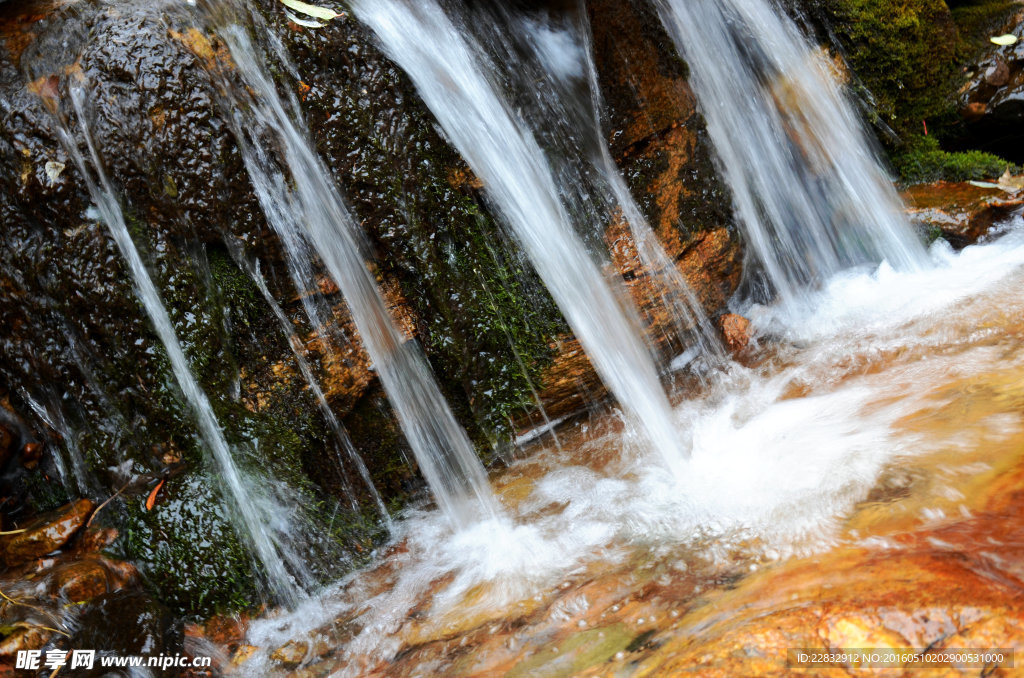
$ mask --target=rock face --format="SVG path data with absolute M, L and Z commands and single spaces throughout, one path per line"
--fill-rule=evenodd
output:
M 742 270 L 740 243 L 732 227 L 731 202 L 712 165 L 710 144 L 688 83 L 686 68 L 649 4 L 633 1 L 592 0 L 586 4 L 593 32 L 595 62 L 601 93 L 606 101 L 611 151 L 640 206 L 668 256 L 682 274 L 706 313 L 715 315 L 738 286 Z M 649 341 L 665 359 L 683 352 L 689 340 L 679 337 L 662 301 L 664 291 L 643 263 L 624 219 L 614 213 L 603 236 L 615 268 L 622 276 L 625 286 L 643 321 Z M 571 413 L 607 395 L 577 339 L 565 335 L 557 345 L 555 361 L 546 372 L 540 394 L 550 418 Z
M 1019 39 L 1014 45 L 1000 46 L 989 43 L 978 59 L 969 66 L 969 78 L 960 91 L 958 103 L 961 117 L 966 124 L 965 136 L 973 144 L 1018 163 L 1024 160 L 1024 90 L 1024 30 L 1024 10 L 1018 10 L 1003 26 L 993 26 L 992 35 L 1011 34 Z
M 252 462 L 292 486 L 314 507 L 350 492 L 365 509 L 370 500 L 353 469 L 337 467 L 331 432 L 302 376 L 287 337 L 247 270 L 257 262 L 336 414 L 351 432 L 385 498 L 399 503 L 420 487 L 339 291 L 322 275 L 315 289 L 295 289 L 249 182 L 210 67 L 232 69 L 222 45 L 188 13 L 150 5 L 128 12 L 95 3 L 7 3 L 0 15 L 0 279 L 0 387 L 12 390 L 20 412 L 38 411 L 60 428 L 41 450 L 38 466 L 9 479 L 25 493 L 23 478 L 51 478 L 31 484 L 26 496 L 46 510 L 68 500 L 53 479 L 60 458 L 109 495 L 124 483 L 121 473 L 143 478 L 177 473 L 153 511 L 125 510 L 127 550 L 174 604 L 188 607 L 174 581 L 208 572 L 245 582 L 244 558 L 228 556 L 205 568 L 210 554 L 196 552 L 204 530 L 227 541 L 222 553 L 239 555 L 240 546 L 218 510 L 218 486 L 204 475 L 191 417 L 183 406 L 164 354 L 136 300 L 124 262 L 94 210 L 80 170 L 58 138 L 58 117 L 81 151 L 87 148 L 71 93 L 82 87 L 91 136 L 118 194 L 132 236 L 163 298 L 180 340 L 233 445 L 261 441 Z M 298 81 L 279 68 L 282 87 L 298 93 L 315 144 L 364 227 L 375 256 L 374 271 L 402 330 L 423 345 L 446 396 L 482 451 L 510 432 L 510 420 L 531 409 L 533 384 L 547 388 L 543 397 L 558 414 L 580 408 L 579 385 L 601 397 L 593 371 L 531 268 L 505 242 L 479 195 L 480 186 L 445 141 L 402 73 L 383 57 L 363 28 L 347 14 L 312 32 L 286 20 L 278 2 L 261 3 L 254 25 L 279 37 L 295 61 Z M 738 247 L 681 64 L 644 3 L 594 2 L 591 8 L 601 87 L 607 100 L 613 152 L 669 254 L 709 310 L 720 307 L 739 277 Z M 681 350 L 652 298 L 657 292 L 620 223 L 609 213 L 605 240 L 664 355 Z M 301 307 L 309 297 L 329 310 L 337 333 L 311 327 Z M 168 516 L 177 509 L 203 519 L 174 522 Z M 636 41 L 616 41 L 624 31 L 636 34 Z

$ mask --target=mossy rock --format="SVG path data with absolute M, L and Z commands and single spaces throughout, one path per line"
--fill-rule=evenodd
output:
M 869 103 L 876 122 L 902 136 L 923 130 L 923 120 L 933 129 L 953 121 L 955 91 L 960 73 L 958 66 L 959 40 L 957 27 L 945 0 L 810 0 L 799 4 L 807 7 L 813 17 L 827 28 L 827 33 L 834 38 L 857 79 L 862 97 Z M 892 141 L 891 137 L 883 135 L 883 140 Z
M 125 516 L 120 526 L 121 538 L 116 544 L 118 555 L 135 563 L 147 584 L 162 602 L 178 612 L 191 616 L 204 617 L 217 612 L 255 606 L 259 602 L 258 583 L 252 558 L 230 524 L 215 478 L 201 473 L 177 478 L 165 485 L 163 499 L 149 511 L 145 510 L 142 497 L 127 500 Z
M 893 155 L 893 164 L 899 175 L 901 182 L 908 185 L 938 181 L 962 181 L 991 179 L 999 177 L 1009 168 L 1012 174 L 1018 169 L 1011 163 L 993 154 L 975 150 L 971 151 L 951 152 L 942 149 L 937 138 L 933 136 L 921 136 L 914 138 L 901 150 Z

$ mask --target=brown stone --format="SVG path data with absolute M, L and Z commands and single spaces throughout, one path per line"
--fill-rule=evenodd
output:
M 18 652 L 29 650 L 38 650 L 44 647 L 54 634 L 50 631 L 36 626 L 25 624 L 0 641 L 0 660 L 13 664 Z
M 137 579 L 136 569 L 130 563 L 116 562 L 95 554 L 81 559 L 58 565 L 52 573 L 51 588 L 53 594 L 64 598 L 73 603 L 85 602 L 106 593 L 111 593 L 133 585 Z
M 0 470 L 6 465 L 12 454 L 13 436 L 11 432 L 5 427 L 0 424 Z
M 82 533 L 77 544 L 77 550 L 81 553 L 88 553 L 100 551 L 114 542 L 119 534 L 117 528 L 103 528 L 92 526 L 94 527 L 87 527 Z
M 727 346 L 732 352 L 738 352 L 747 346 L 750 340 L 749 327 L 750 321 L 744 317 L 736 314 L 729 313 L 721 315 L 718 320 L 720 329 Z
M 729 198 L 720 186 L 683 64 L 649 5 L 634 0 L 596 0 L 587 3 L 593 28 L 595 60 L 601 91 L 609 107 L 611 148 L 659 242 L 709 316 L 717 315 L 738 285 L 742 270 L 740 244 L 730 230 L 731 214 Z M 679 336 L 675 320 L 662 301 L 668 292 L 658 271 L 648 270 L 633 239 L 629 224 L 618 213 L 610 215 L 605 237 L 612 262 L 639 314 L 648 340 L 664 360 L 686 350 L 689 338 Z M 577 339 L 565 335 L 556 345 L 556 357 L 542 379 L 540 397 L 550 418 L 556 418 L 578 410 L 608 395 Z M 539 422 L 524 422 L 525 428 Z
M 280 647 L 271 654 L 271 659 L 282 665 L 286 668 L 293 669 L 298 667 L 305 658 L 309 648 L 307 643 L 293 640 Z
M 903 192 L 903 198 L 908 206 L 907 211 L 914 221 L 927 227 L 939 229 L 944 238 L 958 249 L 973 243 L 990 230 L 994 224 L 1007 218 L 1024 204 L 1020 197 L 1010 197 L 1003 189 L 979 187 L 968 183 L 937 182 L 912 186 Z
M 0 553 L 8 566 L 15 566 L 43 556 L 64 546 L 84 524 L 93 507 L 92 501 L 82 499 L 39 517 L 19 533 L 7 536 L 0 541 Z
M 37 466 L 42 456 L 43 448 L 43 444 L 36 442 L 31 442 L 25 444 L 22 450 L 22 463 L 26 468 L 33 469 Z
M 973 122 L 981 119 L 987 111 L 987 104 L 983 102 L 973 102 L 962 108 L 961 115 L 964 120 L 968 122 Z

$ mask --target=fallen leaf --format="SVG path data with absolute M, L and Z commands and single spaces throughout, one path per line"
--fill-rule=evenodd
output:
M 154 507 L 156 500 L 157 495 L 165 483 L 166 482 L 163 478 L 154 488 L 149 495 L 146 501 L 145 505 L 146 511 L 150 510 Z
M 1005 34 L 998 36 L 990 37 L 990 41 L 996 45 L 1005 46 L 1014 45 L 1018 40 L 1017 36 L 1010 34 Z
M 300 13 L 325 21 L 329 21 L 339 16 L 339 14 L 330 9 L 306 3 L 299 0 L 281 0 L 282 4 Z
M 300 18 L 286 9 L 284 13 L 289 20 L 297 25 L 309 28 L 323 28 L 326 24 L 313 20 L 309 20 Z
M 51 185 L 55 184 L 61 174 L 65 168 L 65 164 L 60 162 L 53 161 L 49 161 L 44 164 L 44 169 Z

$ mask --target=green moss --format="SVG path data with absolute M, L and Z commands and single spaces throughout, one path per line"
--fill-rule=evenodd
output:
M 26 494 L 31 511 L 37 514 L 46 513 L 64 505 L 71 501 L 63 485 L 59 480 L 45 476 L 42 472 L 33 472 L 25 473 L 24 479 Z
M 1000 29 L 1013 12 L 1021 9 L 1020 3 L 1015 0 L 962 0 L 958 2 L 951 0 L 949 4 L 954 21 L 958 28 L 963 49 L 969 54 L 978 52 L 989 45 L 988 38 Z
M 922 130 L 922 121 L 927 121 L 930 128 L 936 128 L 953 120 L 955 88 L 959 73 L 957 61 L 957 30 L 944 0 L 818 0 L 810 3 L 838 40 L 864 92 L 865 98 L 871 102 L 877 119 L 901 136 Z
M 903 184 L 925 183 L 939 180 L 958 181 L 990 179 L 1000 176 L 1009 167 L 1014 171 L 1014 165 L 992 154 L 979 151 L 951 152 L 942 150 L 937 139 L 933 136 L 921 136 L 912 139 L 903 150 L 893 155 L 893 163 Z
M 160 600 L 179 613 L 196 617 L 205 617 L 217 612 L 230 611 L 253 606 L 258 603 L 258 591 L 252 560 L 228 521 L 215 479 L 203 473 L 190 477 L 172 479 L 164 488 L 162 501 L 149 511 L 144 510 L 142 497 L 131 498 L 126 502 L 120 540 L 115 543 L 120 555 L 136 563 L 146 583 Z

